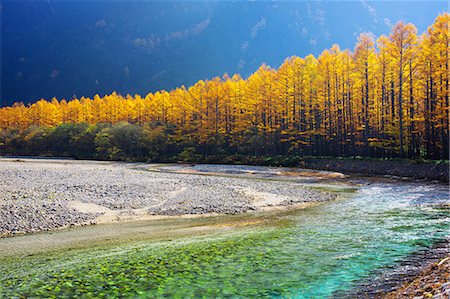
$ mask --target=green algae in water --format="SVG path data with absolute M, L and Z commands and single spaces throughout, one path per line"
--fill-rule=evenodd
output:
M 140 244 L 118 248 L 110 248 L 110 253 L 102 255 L 102 251 L 108 248 L 97 249 L 96 252 L 80 251 L 69 257 L 61 253 L 49 260 L 46 256 L 36 263 L 37 267 L 21 273 L 14 273 L 17 269 L 5 276 L 2 282 L 3 287 L 10 290 L 2 294 L 6 296 L 26 296 L 69 298 L 75 296 L 91 297 L 130 296 L 158 297 L 162 295 L 172 297 L 214 297 L 238 293 L 243 286 L 247 291 L 242 295 L 251 296 L 263 295 L 266 291 L 262 288 L 263 293 L 251 287 L 251 282 L 246 278 L 252 275 L 256 278 L 273 267 L 272 249 L 262 246 L 265 240 L 274 239 L 280 237 L 281 229 L 270 229 L 263 232 L 247 230 L 217 238 L 195 238 L 189 241 L 176 241 L 154 244 Z M 283 287 L 273 288 L 273 292 L 281 293 Z M 217 287 L 216 280 L 221 282 L 221 288 Z M 255 248 L 249 253 L 249 247 Z
M 279 214 L 283 221 L 269 225 L 237 229 L 217 235 L 185 238 L 172 241 L 143 241 L 119 245 L 44 254 L 17 259 L 11 258 L 1 264 L 0 297 L 44 297 L 67 298 L 77 297 L 90 298 L 122 297 L 139 298 L 169 297 L 173 298 L 200 297 L 210 298 L 233 297 L 327 298 L 339 290 L 348 290 L 358 281 L 367 277 L 375 270 L 390 266 L 414 252 L 432 246 L 434 242 L 447 236 L 450 228 L 448 209 L 441 208 L 448 200 L 448 191 L 438 186 L 420 186 L 416 184 L 376 184 L 362 188 L 352 197 L 291 213 Z

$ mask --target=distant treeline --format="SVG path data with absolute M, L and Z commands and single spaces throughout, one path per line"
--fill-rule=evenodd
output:
M 189 88 L 181 87 L 169 92 L 163 90 L 146 96 L 122 96 L 115 93 L 101 97 L 49 101 L 41 100 L 29 106 L 20 104 L 0 109 L 0 153 L 15 154 L 43 154 L 71 156 L 80 158 L 158 160 L 177 157 L 182 160 L 195 161 L 195 157 L 228 156 L 239 155 L 256 157 L 269 156 L 302 156 L 307 155 L 429 158 L 434 159 L 448 159 L 449 149 L 449 13 L 442 13 L 425 33 L 419 36 L 414 25 L 400 22 L 393 26 L 390 36 L 381 36 L 375 41 L 372 35 L 364 33 L 359 36 L 354 52 L 342 50 L 336 45 L 325 51 L 316 59 L 312 54 L 304 58 L 290 57 L 276 70 L 264 65 L 246 80 L 237 75 L 198 82 Z
M 80 159 L 125 160 L 135 161 L 156 160 L 169 160 L 176 159 L 183 151 L 190 153 L 189 145 L 174 140 L 173 130 L 169 127 L 158 125 L 147 125 L 143 126 L 122 122 L 114 124 L 104 123 L 89 125 L 85 123 L 75 124 L 61 124 L 54 127 L 38 126 L 32 126 L 24 130 L 8 129 L 1 132 L 0 139 L 1 149 L 0 154 L 7 155 L 32 155 L 66 157 L 72 157 Z
M 0 131 L 0 155 L 63 157 L 73 157 L 79 159 L 114 160 L 128 161 L 189 162 L 220 163 L 238 163 L 270 165 L 297 166 L 301 160 L 299 156 L 261 156 L 262 152 L 257 150 L 251 142 L 238 147 L 233 147 L 226 143 L 224 139 L 210 139 L 208 143 L 201 144 L 194 142 L 187 136 L 179 136 L 173 126 L 157 123 L 141 125 L 124 122 L 119 122 L 115 124 L 103 123 L 90 125 L 85 123 L 75 124 L 61 124 L 54 127 L 32 126 L 24 130 L 12 129 L 7 129 Z

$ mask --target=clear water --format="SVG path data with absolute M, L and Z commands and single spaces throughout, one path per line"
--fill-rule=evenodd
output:
M 162 297 L 181 298 L 192 297 L 219 298 L 223 297 L 284 298 L 330 298 L 337 290 L 349 291 L 356 283 L 390 267 L 413 253 L 430 247 L 437 241 L 449 236 L 450 227 L 449 192 L 445 186 L 413 183 L 384 182 L 366 185 L 336 201 L 323 204 L 303 210 L 266 216 L 246 216 L 249 220 L 253 217 L 263 221 L 251 226 L 233 227 L 205 234 L 191 234 L 187 237 L 176 237 L 171 240 L 152 239 L 127 241 L 116 244 L 84 246 L 84 248 L 59 250 L 27 256 L 22 255 L 5 257 L 0 265 L 0 297 L 47 297 L 64 298 L 79 297 L 88 298 L 111 297 L 154 298 Z M 189 220 L 191 226 L 201 226 L 201 220 Z M 209 227 L 214 220 L 203 220 Z

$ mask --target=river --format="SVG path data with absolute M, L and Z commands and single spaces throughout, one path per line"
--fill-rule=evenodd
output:
M 431 248 L 449 237 L 450 225 L 449 194 L 448 187 L 439 184 L 359 178 L 350 185 L 346 183 L 301 180 L 299 184 L 336 191 L 342 194 L 337 200 L 318 204 L 301 210 L 260 212 L 238 215 L 136 222 L 91 226 L 0 239 L 0 297 L 45 297 L 70 298 L 74 297 L 93 298 L 119 296 L 137 298 L 171 297 L 176 298 L 196 297 L 217 298 L 223 297 L 284 298 L 329 298 L 347 296 L 356 290 L 362 282 L 377 278 L 413 256 Z M 227 167 L 209 165 L 192 169 L 211 175 L 240 175 L 245 177 L 247 173 L 258 174 L 266 179 L 283 179 L 272 173 L 274 168 L 234 166 Z

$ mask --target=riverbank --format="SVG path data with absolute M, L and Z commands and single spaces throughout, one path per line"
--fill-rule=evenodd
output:
M 24 159 L 7 159 L 1 158 L 0 166 L 0 236 L 35 232 L 72 226 L 114 222 L 158 219 L 170 217 L 195 217 L 208 215 L 233 214 L 270 209 L 294 207 L 299 208 L 336 198 L 335 194 L 328 192 L 306 188 L 293 182 L 287 182 L 191 174 L 170 173 L 149 171 L 149 164 L 66 160 Z
M 372 278 L 365 279 L 350 292 L 345 294 L 337 293 L 335 297 L 344 299 L 357 298 L 396 299 L 404 299 L 409 298 L 424 299 L 428 298 L 445 299 L 450 295 L 450 258 L 450 253 L 449 238 L 444 238 L 431 247 L 421 251 L 415 252 L 405 259 L 387 267 L 385 272 L 380 274 L 376 273 Z
M 431 181 L 438 181 L 442 183 L 448 184 L 449 180 L 449 161 L 439 160 L 441 161 L 425 160 L 420 161 L 404 159 L 382 159 L 358 157 L 315 157 L 309 156 L 305 157 L 295 156 L 277 156 L 273 157 L 234 157 L 216 161 L 215 163 L 235 164 L 237 163 L 256 165 L 283 167 L 296 167 L 306 169 L 323 170 L 355 175 L 413 179 Z
M 439 163 L 431 162 L 418 162 L 410 160 L 386 160 L 364 159 L 350 159 L 316 158 L 305 158 L 300 162 L 300 166 L 304 168 L 342 172 L 348 174 L 352 173 L 356 174 L 376 176 L 387 176 L 399 178 L 407 177 L 408 178 L 426 180 L 433 180 L 448 184 L 449 180 L 449 164 L 444 162 Z
M 450 298 L 450 252 L 446 257 L 437 262 L 431 264 L 426 267 L 425 270 L 413 279 L 402 285 L 399 289 L 389 293 L 381 298 L 384 299 L 418 298 L 430 298 L 443 299 Z
M 321 157 L 305 156 L 307 157 L 295 156 L 253 157 L 238 155 L 230 156 L 207 156 L 209 157 L 197 156 L 196 160 L 189 159 L 182 161 L 175 159 L 164 159 L 153 163 L 187 164 L 238 165 L 243 165 L 264 166 L 306 169 L 342 173 L 352 175 L 383 177 L 398 179 L 409 179 L 431 181 L 437 181 L 445 184 L 449 184 L 449 177 L 450 165 L 448 160 L 423 160 L 393 159 L 382 159 L 358 157 Z M 64 160 L 78 160 L 68 157 L 26 156 L 0 156 L 1 159 Z M 86 160 L 89 161 L 97 161 L 95 160 Z

